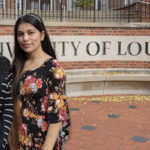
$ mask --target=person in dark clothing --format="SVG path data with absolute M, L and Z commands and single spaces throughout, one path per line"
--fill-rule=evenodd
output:
M 8 75 L 10 67 L 11 67 L 10 61 L 4 56 L 0 55 L 0 83 L 2 83 L 2 82 L 7 75 Z M 1 89 L 1 84 L 0 87 Z
M 10 129 L 12 121 L 13 115 L 13 105 L 11 93 L 11 79 L 12 75 L 11 70 L 11 65 L 9 60 L 5 57 L 1 55 L 0 56 L 0 150 L 7 150 L 9 149 L 8 142 L 8 136 Z

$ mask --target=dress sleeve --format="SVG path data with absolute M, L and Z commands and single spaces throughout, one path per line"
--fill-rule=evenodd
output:
M 8 144 L 8 133 L 9 133 L 12 122 L 13 116 L 13 102 L 11 94 L 11 87 L 12 73 L 9 73 L 7 77 L 4 80 L 2 84 L 2 87 L 0 100 L 3 101 L 2 117 L 2 124 L 3 136 L 2 149 L 5 149 L 6 144 Z
M 62 121 L 62 129 L 64 137 L 62 138 L 65 138 L 65 135 L 70 133 L 69 132 L 68 128 L 70 125 L 70 119 L 68 105 L 66 98 L 65 91 L 66 76 L 64 71 L 61 65 L 58 60 L 54 59 L 52 63 L 53 63 L 51 68 L 49 71 L 50 76 L 49 80 L 49 84 L 48 95 L 49 98 L 47 110 L 48 123 L 57 123 L 61 121 Z

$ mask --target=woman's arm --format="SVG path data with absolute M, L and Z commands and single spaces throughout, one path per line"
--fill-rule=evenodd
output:
M 42 150 L 53 150 L 53 148 L 55 144 L 60 130 L 62 123 L 60 122 L 58 123 L 53 123 L 49 124 L 48 131 L 44 144 Z
M 67 138 L 67 134 L 66 132 L 68 131 L 67 128 L 70 124 L 69 115 L 69 111 L 68 106 L 66 100 L 65 90 L 65 86 L 66 76 L 64 71 L 61 65 L 58 61 L 54 59 L 52 64 L 48 70 L 49 78 L 49 87 L 48 91 L 49 91 L 48 95 L 48 99 L 47 116 L 47 121 L 49 125 L 48 130 L 48 132 L 42 150 L 53 150 L 55 144 L 57 140 L 59 132 L 64 132 L 62 133 L 64 134 L 60 134 L 60 139 L 62 143 L 65 138 Z M 60 130 L 61 128 L 61 131 Z

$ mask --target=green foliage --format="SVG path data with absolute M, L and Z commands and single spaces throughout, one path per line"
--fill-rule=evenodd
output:
M 94 5 L 94 0 L 79 0 L 81 1 L 74 2 L 74 5 L 75 7 L 86 8 L 90 7 Z

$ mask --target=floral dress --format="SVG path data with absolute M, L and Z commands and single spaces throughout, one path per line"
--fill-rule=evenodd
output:
M 27 71 L 22 74 L 19 81 L 19 94 L 21 102 L 21 122 L 19 130 L 19 150 L 41 150 L 45 140 L 48 129 L 49 124 L 53 123 L 57 123 L 62 121 L 62 126 L 59 133 L 56 143 L 53 150 L 62 150 L 62 145 L 64 140 L 68 138 L 69 131 L 68 128 L 70 124 L 69 112 L 65 94 L 65 75 L 64 71 L 59 62 L 59 61 L 53 58 L 49 58 L 49 59 L 45 61 L 43 65 L 36 69 Z

